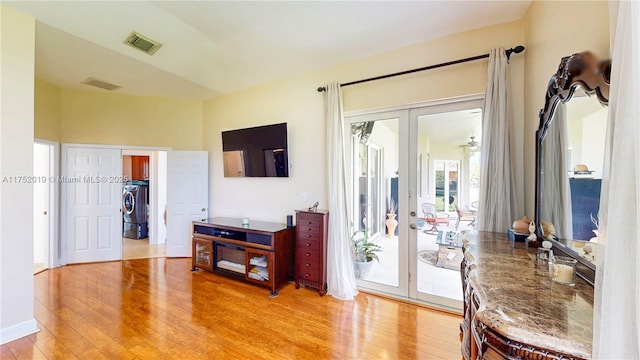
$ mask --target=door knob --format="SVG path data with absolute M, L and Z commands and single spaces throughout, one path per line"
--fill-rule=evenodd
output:
M 417 228 L 416 224 L 412 223 L 409 225 L 410 228 L 415 230 Z
M 415 217 L 416 216 L 416 212 L 415 211 L 411 211 L 410 214 L 410 216 Z

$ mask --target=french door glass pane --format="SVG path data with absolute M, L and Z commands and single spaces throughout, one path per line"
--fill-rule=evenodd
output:
M 477 143 L 469 144 L 474 138 L 478 143 L 481 139 L 481 110 L 473 109 L 417 115 L 417 159 L 425 159 L 419 168 L 417 189 L 426 189 L 416 197 L 416 207 L 420 212 L 417 221 L 417 255 L 417 284 L 418 298 L 449 307 L 456 308 L 462 299 L 462 289 L 460 273 L 460 263 L 462 259 L 462 248 L 445 243 L 447 231 L 473 231 L 473 215 L 466 211 L 474 200 L 477 204 L 479 184 L 480 155 Z M 456 208 L 465 209 L 465 215 L 461 217 Z
M 356 275 L 368 286 L 376 287 L 375 284 L 393 287 L 399 286 L 399 255 L 397 231 L 394 225 L 391 233 L 385 222 L 390 217 L 395 218 L 397 214 L 398 196 L 398 177 L 397 173 L 399 164 L 398 135 L 398 118 L 359 122 L 354 122 L 350 124 L 352 157 L 353 202 L 353 221 L 354 232 L 360 231 L 359 236 L 367 236 L 369 240 L 382 248 L 377 254 L 379 260 L 372 260 L 369 270 L 362 270 L 356 267 Z M 393 216 L 387 215 L 393 211 Z

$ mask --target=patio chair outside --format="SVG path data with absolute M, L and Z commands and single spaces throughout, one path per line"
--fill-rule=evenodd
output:
M 427 230 L 424 230 L 424 233 L 431 234 L 437 234 L 438 230 L 438 224 L 444 224 L 448 226 L 451 220 L 449 214 L 445 213 L 440 213 L 436 211 L 436 205 L 432 203 L 423 203 L 421 206 L 425 221 L 427 224 L 431 225 L 431 228 Z

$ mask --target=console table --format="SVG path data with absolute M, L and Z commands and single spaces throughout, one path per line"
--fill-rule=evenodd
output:
M 526 249 L 523 243 L 510 243 L 504 233 L 468 232 L 464 241 L 464 258 L 461 265 L 464 299 L 464 318 L 461 326 L 462 354 L 464 359 L 496 359 L 500 358 L 548 360 L 567 359 L 590 359 L 592 350 L 593 288 L 581 279 L 577 278 L 575 288 L 553 283 L 548 271 L 548 266 L 536 265 L 536 249 Z
M 282 286 L 293 279 L 294 271 L 295 227 L 288 227 L 283 224 L 256 221 L 252 221 L 247 225 L 243 225 L 241 219 L 233 218 L 217 217 L 202 221 L 196 221 L 192 223 L 192 255 L 193 271 L 199 268 L 269 288 L 271 297 L 275 297 Z

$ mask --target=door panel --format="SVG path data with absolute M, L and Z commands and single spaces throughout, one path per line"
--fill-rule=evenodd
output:
M 67 263 L 74 263 L 118 260 L 121 259 L 121 188 L 122 184 L 118 181 L 122 175 L 121 154 L 120 149 L 108 149 L 69 147 L 67 153 L 66 177 L 62 185 L 66 187 L 67 213 Z
M 345 118 L 345 143 L 350 150 L 347 155 L 348 191 L 351 202 L 351 212 L 353 228 L 352 232 L 366 232 L 371 242 L 380 246 L 383 250 L 378 253 L 379 261 L 373 260 L 367 274 L 358 266 L 356 272 L 361 277 L 357 280 L 359 286 L 365 288 L 401 296 L 408 296 L 408 267 L 406 262 L 408 247 L 408 214 L 406 209 L 408 192 L 406 174 L 408 143 L 400 140 L 407 137 L 408 111 L 398 111 Z M 397 209 L 394 213 L 398 222 L 397 231 L 389 232 L 385 224 L 388 218 L 388 213 L 391 208 Z
M 192 257 L 191 235 L 192 233 L 191 222 L 208 218 L 208 151 L 168 151 L 167 156 L 167 236 L 166 257 Z
M 462 305 L 462 287 L 459 266 L 463 251 L 457 246 L 438 245 L 438 231 L 455 231 L 458 223 L 455 205 L 467 205 L 461 203 L 463 192 L 469 192 L 469 181 L 462 181 L 462 170 L 470 157 L 469 149 L 465 146 L 472 135 L 480 139 L 482 126 L 481 101 L 471 101 L 414 109 L 410 116 L 412 140 L 410 164 L 415 164 L 415 169 L 411 176 L 411 189 L 426 189 L 423 193 L 413 199 L 411 205 L 419 214 L 416 229 L 411 232 L 410 260 L 411 272 L 416 274 L 415 279 L 411 286 L 411 297 L 458 312 Z M 436 209 L 436 214 L 428 216 L 421 212 L 422 204 L 433 204 Z M 464 228 L 460 226 L 459 230 L 467 229 L 467 222 Z M 417 162 L 423 158 L 422 164 Z

